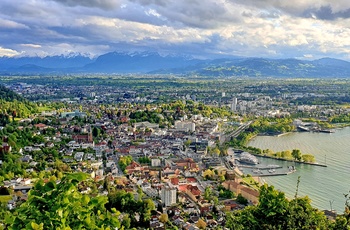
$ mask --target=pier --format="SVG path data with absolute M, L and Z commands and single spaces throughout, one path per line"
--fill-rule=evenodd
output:
M 250 165 L 237 165 L 237 167 L 244 168 L 249 168 L 262 170 L 275 169 L 279 169 L 284 167 L 277 165 L 270 165 L 272 166 L 266 165 L 262 166 Z
M 327 165 L 325 164 L 323 164 L 315 162 L 316 163 L 309 162 L 305 162 L 292 160 L 281 158 L 277 158 L 265 155 L 261 155 L 252 153 L 251 154 L 256 156 L 259 157 L 268 158 L 272 159 L 277 160 L 295 163 L 300 164 L 305 164 L 310 165 L 323 167 L 327 167 Z

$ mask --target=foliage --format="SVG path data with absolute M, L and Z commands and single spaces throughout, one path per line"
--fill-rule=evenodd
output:
M 248 204 L 248 200 L 239 193 L 237 196 L 236 201 L 240 204 L 247 205 Z
M 159 218 L 159 221 L 163 223 L 164 223 L 168 222 L 169 218 L 168 220 L 168 215 L 166 213 L 162 213 Z
M 283 192 L 275 190 L 273 186 L 269 186 L 266 184 L 260 187 L 260 191 L 259 204 L 256 206 L 247 206 L 244 210 L 228 213 L 227 218 L 226 227 L 233 229 L 282 229 L 328 229 L 329 225 L 329 222 L 323 213 L 312 207 L 310 203 L 310 199 L 306 197 L 302 198 L 295 198 L 289 201 Z
M 302 155 L 300 150 L 298 149 L 293 149 L 291 154 L 294 159 L 298 161 L 300 161 L 302 159 Z
M 291 118 L 269 118 L 261 117 L 257 119 L 256 119 L 249 127 L 251 131 L 257 131 L 260 133 L 281 133 L 290 132 L 294 130 L 294 126 L 292 125 L 292 121 L 293 122 Z
M 208 169 L 204 171 L 203 170 L 202 176 L 207 180 L 212 180 L 215 175 L 215 174 L 214 170 Z
M 148 199 L 144 200 L 135 200 L 133 194 L 129 192 L 125 192 L 124 190 L 116 190 L 108 194 L 108 202 L 106 206 L 108 210 L 113 210 L 114 208 L 124 213 L 128 213 L 130 220 L 130 227 L 147 227 L 151 216 L 151 210 L 155 210 L 155 206 L 152 200 Z M 140 216 L 139 221 L 136 217 L 136 213 Z
M 151 159 L 148 157 L 141 157 L 137 160 L 142 164 L 150 164 L 151 163 Z
M 313 155 L 309 154 L 304 154 L 302 155 L 302 159 L 305 163 L 306 162 L 314 163 L 315 161 L 315 157 Z
M 21 205 L 16 211 L 17 215 L 13 223 L 9 223 L 9 229 L 69 229 L 109 229 L 121 226 L 118 219 L 118 214 L 114 209 L 114 213 L 106 210 L 105 205 L 107 202 L 107 197 L 100 196 L 92 197 L 86 194 L 82 194 L 79 190 L 79 184 L 87 179 L 87 175 L 82 173 L 67 174 L 58 184 L 54 181 L 50 181 L 46 183 L 42 180 L 38 181 L 29 193 L 28 200 Z
M 13 119 L 16 117 L 27 117 L 32 113 L 37 111 L 37 107 L 35 104 L 28 101 L 21 96 L 14 92 L 8 89 L 2 85 L 0 85 L 0 126 L 5 126 L 5 125 L 10 123 L 10 117 L 11 115 Z
M 209 200 L 210 200 L 210 199 L 212 195 L 212 190 L 210 186 L 207 186 L 205 189 L 204 195 L 204 199 Z
M 119 159 L 118 164 L 122 171 L 124 171 L 127 166 L 132 162 L 132 156 L 128 155 L 130 156 L 121 156 Z
M 221 185 L 219 187 L 218 185 L 219 197 L 222 198 L 229 199 L 234 198 L 236 194 L 233 192 L 227 189 Z
M 200 218 L 197 223 L 196 226 L 201 229 L 206 229 L 207 224 L 206 223 L 202 218 Z

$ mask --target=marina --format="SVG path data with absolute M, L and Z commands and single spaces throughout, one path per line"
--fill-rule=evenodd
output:
M 259 160 L 258 161 L 258 157 L 246 152 L 242 152 L 238 151 L 231 156 L 231 158 L 225 159 L 229 161 L 231 165 L 232 166 L 237 167 L 244 175 L 248 175 L 260 177 L 277 176 L 285 176 L 295 172 L 296 170 L 295 166 L 291 165 L 286 166 L 282 166 L 278 164 L 261 164 Z
M 294 166 L 291 166 L 284 168 L 282 166 L 276 165 L 262 165 L 258 167 L 256 167 L 248 165 L 237 165 L 237 166 L 243 173 L 247 175 L 248 174 L 254 176 L 262 177 L 275 176 L 285 176 L 290 174 L 296 172 L 296 170 Z

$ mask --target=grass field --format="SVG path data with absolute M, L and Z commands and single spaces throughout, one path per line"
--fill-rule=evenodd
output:
M 46 106 L 41 106 L 39 107 L 38 108 L 38 112 L 49 111 L 53 110 L 53 108 Z

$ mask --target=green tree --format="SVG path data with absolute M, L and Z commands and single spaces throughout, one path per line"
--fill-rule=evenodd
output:
M 92 132 L 93 137 L 95 137 L 95 138 L 99 136 L 100 132 L 100 129 L 96 127 L 93 127 Z
M 210 200 L 212 195 L 212 189 L 208 186 L 205 188 L 204 197 L 206 200 Z
M 257 206 L 248 206 L 243 210 L 230 213 L 227 214 L 227 218 L 226 227 L 233 229 L 279 229 L 283 230 L 310 229 L 329 229 L 330 224 L 324 214 L 311 206 L 310 201 L 307 197 L 301 198 L 296 197 L 290 201 L 286 198 L 284 193 L 279 191 L 275 190 L 273 186 L 269 186 L 266 184 L 260 187 L 260 191 L 259 202 Z
M 315 162 L 315 157 L 313 155 L 309 154 L 303 154 L 302 156 L 302 160 L 305 162 L 310 162 L 311 163 Z
M 44 183 L 42 179 L 38 181 L 29 193 L 28 200 L 21 205 L 16 211 L 17 214 L 13 224 L 9 229 L 38 229 L 39 225 L 43 229 L 108 229 L 117 227 L 121 227 L 116 210 L 110 212 L 106 210 L 105 205 L 107 202 L 107 197 L 99 196 L 93 197 L 79 192 L 79 184 L 87 179 L 87 174 L 79 173 L 67 174 L 58 185 L 55 181 L 51 181 Z
M 246 205 L 248 204 L 248 200 L 240 194 L 238 194 L 236 200 L 237 202 L 241 204 Z
M 159 221 L 163 223 L 166 229 L 166 224 L 168 221 L 168 215 L 166 213 L 162 213 L 159 218 Z
M 292 152 L 292 156 L 295 160 L 300 161 L 302 159 L 302 155 L 300 150 L 298 149 L 293 149 Z

